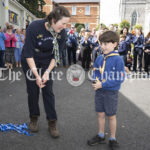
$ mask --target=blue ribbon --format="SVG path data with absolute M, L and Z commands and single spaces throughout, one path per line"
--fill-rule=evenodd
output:
M 27 130 L 29 130 L 27 124 L 25 123 L 20 125 L 18 124 L 14 124 L 11 123 L 7 124 L 0 124 L 0 131 L 4 132 L 11 131 L 15 131 L 21 134 L 26 134 L 24 135 L 30 136 L 34 134 L 30 134 Z

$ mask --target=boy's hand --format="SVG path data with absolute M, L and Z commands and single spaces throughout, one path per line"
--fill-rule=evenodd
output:
M 103 87 L 102 86 L 102 85 L 100 81 L 96 81 L 96 83 L 92 84 L 93 87 L 95 91 Z

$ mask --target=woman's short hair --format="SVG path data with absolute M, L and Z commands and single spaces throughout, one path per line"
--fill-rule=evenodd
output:
M 68 10 L 68 9 L 63 6 L 58 5 L 57 3 L 53 3 L 54 7 L 52 11 L 51 11 L 47 17 L 47 19 L 51 26 L 52 22 L 52 19 L 54 19 L 54 23 L 55 23 L 60 20 L 64 17 L 69 17 L 70 19 L 71 16 Z
M 13 26 L 12 25 L 8 25 L 7 28 L 8 29 L 13 29 Z

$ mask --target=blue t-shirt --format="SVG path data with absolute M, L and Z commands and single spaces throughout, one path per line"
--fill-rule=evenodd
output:
M 42 61 L 46 61 L 50 62 L 51 59 L 54 58 L 53 49 L 53 38 L 52 34 L 48 31 L 46 30 L 45 25 L 46 19 L 42 19 L 44 20 L 38 20 L 31 23 L 28 27 L 26 31 L 26 35 L 25 42 L 22 53 L 22 58 L 34 58 L 35 62 Z M 64 46 L 65 42 L 65 40 L 62 40 L 66 38 L 66 35 L 65 30 L 62 30 L 59 34 L 58 38 L 57 38 L 59 45 L 60 48 Z M 36 49 L 41 50 L 43 51 L 41 52 L 36 52 Z

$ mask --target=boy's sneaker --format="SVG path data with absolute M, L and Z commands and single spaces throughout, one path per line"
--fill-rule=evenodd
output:
M 119 147 L 119 143 L 115 140 L 109 140 L 109 147 L 113 149 L 114 148 L 118 148 Z
M 87 141 L 87 143 L 89 146 L 93 146 L 99 144 L 104 144 L 105 142 L 104 143 L 105 140 L 106 139 L 101 137 L 97 135 L 95 136 L 91 139 Z

